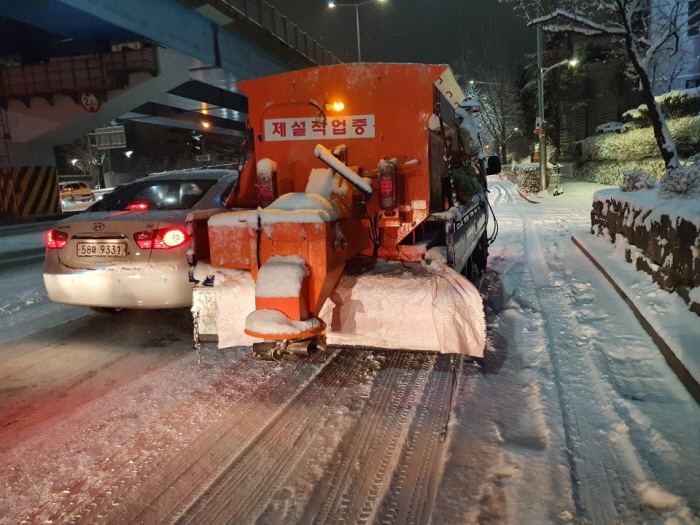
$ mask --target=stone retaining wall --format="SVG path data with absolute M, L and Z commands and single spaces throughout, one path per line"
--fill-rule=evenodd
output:
M 659 286 L 665 290 L 678 293 L 689 305 L 691 311 L 700 315 L 700 301 L 691 297 L 691 289 L 700 287 L 700 231 L 696 225 L 680 216 L 673 221 L 669 215 L 663 214 L 653 220 L 648 220 L 652 210 L 637 207 L 629 203 L 607 195 L 605 199 L 595 200 L 591 214 L 592 224 L 592 233 L 612 237 L 622 234 L 631 244 L 625 251 L 628 262 L 634 263 L 637 269 L 647 272 Z

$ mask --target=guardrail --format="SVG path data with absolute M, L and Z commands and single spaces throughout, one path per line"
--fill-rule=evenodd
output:
M 209 0 L 210 4 L 230 9 L 275 37 L 281 42 L 292 48 L 309 60 L 318 65 L 328 65 L 341 63 L 340 59 L 331 53 L 273 6 L 263 0 Z

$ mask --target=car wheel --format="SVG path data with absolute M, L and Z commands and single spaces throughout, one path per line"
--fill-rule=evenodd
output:
M 90 307 L 94 312 L 102 314 L 109 314 L 111 315 L 123 312 L 125 310 L 122 308 L 100 307 Z

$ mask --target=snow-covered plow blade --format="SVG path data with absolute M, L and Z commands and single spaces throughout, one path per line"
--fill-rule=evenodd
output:
M 464 97 L 448 67 L 399 64 L 354 64 L 309 69 L 241 83 L 240 87 L 248 94 L 254 151 L 226 205 L 232 212 L 215 215 L 198 235 L 207 235 L 207 242 L 200 242 L 193 255 L 194 308 L 197 341 L 218 340 L 220 347 L 253 345 L 256 352 L 273 357 L 282 354 L 308 355 L 326 348 L 326 344 L 466 354 L 483 357 L 484 321 L 480 296 L 470 281 L 485 269 L 487 253 L 486 172 L 501 169 L 499 160 L 484 155 L 474 123 L 459 107 Z
M 475 357 L 483 357 L 485 325 L 480 294 L 472 283 L 444 264 L 444 260 L 437 251 L 434 260 L 422 263 L 403 264 L 391 261 L 353 260 L 318 315 L 325 325 L 325 343 L 329 345 L 466 354 Z M 254 345 L 261 340 L 245 334 L 246 316 L 255 309 L 255 285 L 249 271 L 213 269 L 204 265 L 198 268 L 202 278 L 213 277 L 214 287 L 198 285 L 195 289 L 193 309 L 201 342 L 218 341 L 220 348 Z M 312 349 L 290 346 L 294 341 L 286 340 L 279 344 L 273 342 L 267 347 L 283 353 L 304 354 L 323 349 L 319 339 L 303 339 L 301 343 Z

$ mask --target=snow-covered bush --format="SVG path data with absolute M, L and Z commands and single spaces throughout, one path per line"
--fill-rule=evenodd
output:
M 664 162 L 658 155 L 657 158 L 644 159 L 640 159 L 633 161 L 591 161 L 576 167 L 573 174 L 575 178 L 586 181 L 612 185 L 620 185 L 623 179 L 622 171 L 638 169 L 653 176 L 660 177 L 664 171 Z
M 692 164 L 694 165 L 682 166 L 675 169 L 667 170 L 660 182 L 660 186 L 659 196 L 666 198 L 671 198 L 680 196 L 700 198 L 700 164 Z
M 619 130 L 619 133 L 626 133 L 634 129 L 638 129 L 642 127 L 644 127 L 641 122 L 634 121 L 630 121 L 632 122 L 627 122 L 622 125 Z
M 684 161 L 685 164 L 693 164 L 700 163 L 700 152 L 691 156 Z
M 620 185 L 620 190 L 624 192 L 636 191 L 639 190 L 653 188 L 656 184 L 656 179 L 647 175 L 649 174 L 637 169 L 627 170 L 622 171 L 623 181 Z
M 674 119 L 698 115 L 700 112 L 700 88 L 691 88 L 693 89 L 674 90 L 655 97 L 656 102 L 658 103 L 667 119 Z M 629 110 L 622 115 L 625 120 L 638 122 L 646 126 L 650 125 L 648 106 L 643 104 L 636 109 Z
M 651 128 L 643 128 L 641 129 L 633 129 L 624 134 L 610 133 L 589 137 L 581 141 L 579 162 L 600 161 L 633 161 L 641 159 L 659 157 L 658 146 Z M 694 116 L 671 120 L 667 121 L 669 129 L 675 140 L 679 154 L 687 156 L 693 155 L 700 150 L 700 116 Z
M 623 125 L 622 122 L 615 121 L 611 121 L 600 125 L 596 127 L 595 132 L 597 134 L 615 133 L 619 133 Z
M 656 97 L 656 100 L 659 104 L 666 117 L 670 119 L 696 115 L 700 112 L 700 88 L 691 88 L 693 89 L 673 90 Z
M 643 116 L 638 108 L 634 108 L 627 111 L 623 113 L 622 117 L 625 122 L 638 121 L 643 120 Z M 646 106 L 643 107 L 646 109 Z

